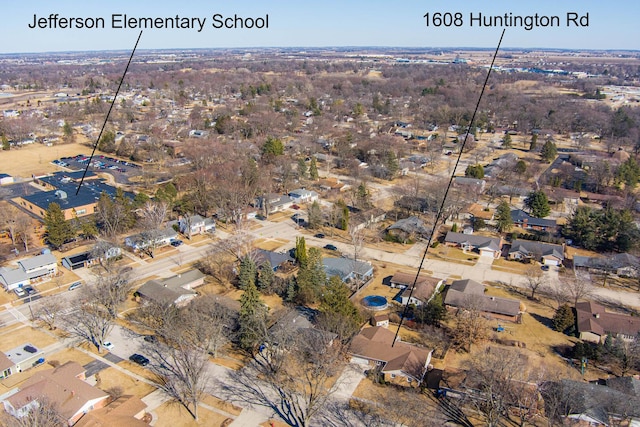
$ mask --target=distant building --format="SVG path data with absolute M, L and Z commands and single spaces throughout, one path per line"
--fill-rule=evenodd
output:
M 640 318 L 623 314 L 609 312 L 601 305 L 592 301 L 587 302 L 580 302 L 576 304 L 577 322 L 577 327 L 580 339 L 596 343 L 603 343 L 609 333 L 615 339 L 633 340 L 640 332 Z
M 191 290 L 204 284 L 204 274 L 197 270 L 191 270 L 166 279 L 160 279 L 150 280 L 144 283 L 135 293 L 144 300 L 153 302 L 161 305 L 172 304 L 178 306 L 184 305 L 197 296 L 196 292 Z
M 460 247 L 463 251 L 476 252 L 482 256 L 491 257 L 495 259 L 500 257 L 502 249 L 502 240 L 500 237 L 494 238 L 485 236 L 453 232 L 448 232 L 445 238 L 444 243 L 448 246 Z
M 10 175 L 4 173 L 0 173 L 0 185 L 6 185 L 11 184 L 14 182 L 14 178 Z
M 522 313 L 520 301 L 516 300 L 485 295 L 485 286 L 471 279 L 469 279 L 455 281 L 448 287 L 444 301 L 445 305 L 459 309 L 475 309 L 481 312 L 487 317 L 495 319 L 509 321 L 515 323 L 520 323 L 522 319 Z
M 323 259 L 323 264 L 327 277 L 337 276 L 344 282 L 348 282 L 356 279 L 356 278 L 365 282 L 373 277 L 374 268 L 369 262 L 359 261 L 347 258 L 336 258 L 328 257 Z
M 560 245 L 554 244 L 544 243 L 526 240 L 521 240 L 515 239 L 512 243 L 508 253 L 509 259 L 525 261 L 523 260 L 533 260 L 538 261 L 545 265 L 551 265 L 556 266 L 561 265 L 564 260 L 564 247 Z
M 525 229 L 532 230 L 541 231 L 556 232 L 557 224 L 555 220 L 539 218 L 531 216 L 526 212 L 520 209 L 516 209 L 511 211 L 511 218 L 515 227 L 516 226 Z

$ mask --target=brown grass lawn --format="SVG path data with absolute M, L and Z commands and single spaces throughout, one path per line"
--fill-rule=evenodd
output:
M 0 168 L 5 170 L 14 176 L 29 177 L 33 174 L 38 175 L 62 170 L 61 168 L 50 163 L 53 160 L 63 157 L 74 156 L 81 153 L 86 154 L 90 154 L 90 148 L 80 143 L 84 137 L 78 135 L 76 143 L 56 145 L 49 147 L 36 143 L 7 151 L 0 152 Z
M 144 397 L 155 390 L 154 387 L 144 382 L 138 380 L 112 367 L 109 367 L 99 372 L 98 377 L 100 381 L 98 385 L 100 389 L 107 391 L 111 388 L 118 387 L 122 388 L 124 394 L 130 394 L 140 398 Z
M 50 335 L 40 330 L 21 324 L 14 324 L 0 329 L 0 350 L 4 351 L 8 351 L 22 344 L 30 343 L 41 349 L 56 342 L 56 339 Z
M 215 427 L 222 426 L 227 419 L 225 416 L 200 407 L 198 412 L 199 418 L 196 422 L 187 411 L 181 405 L 174 403 L 168 402 L 155 409 L 158 419 L 154 425 L 157 427 L 193 427 L 198 426 Z
M 237 406 L 211 395 L 206 394 L 203 400 L 205 404 L 237 416 L 241 413 L 243 408 Z
M 61 365 L 69 361 L 74 361 L 82 365 L 84 365 L 96 359 L 87 354 L 76 349 L 72 348 L 67 348 L 51 355 L 47 356 L 47 361 L 58 361 Z
M 279 239 L 258 239 L 253 242 L 253 246 L 259 249 L 270 251 L 274 251 L 284 245 L 289 243 L 289 240 Z
M 155 375 L 147 369 L 128 360 L 124 360 L 118 364 L 121 367 L 151 381 L 155 381 L 156 379 Z
M 444 245 L 440 245 L 435 248 L 430 248 L 429 253 L 433 256 L 444 259 L 451 262 L 456 262 L 467 265 L 475 265 L 479 256 L 474 254 L 464 252 L 460 249 L 456 248 L 448 247 Z
M 524 275 L 532 266 L 536 266 L 536 264 L 528 264 L 517 261 L 511 261 L 500 258 L 494 260 L 491 268 L 499 271 L 503 271 L 520 274 Z

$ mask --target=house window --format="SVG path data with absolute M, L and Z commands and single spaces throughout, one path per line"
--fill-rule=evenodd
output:
M 86 214 L 86 209 L 80 209 L 76 211 L 77 216 L 78 215 L 82 215 Z

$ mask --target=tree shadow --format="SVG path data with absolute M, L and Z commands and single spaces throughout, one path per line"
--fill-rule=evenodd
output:
M 531 317 L 542 324 L 550 329 L 553 329 L 553 322 L 552 318 L 547 318 L 549 317 L 542 316 L 536 313 L 530 312 L 532 313 L 529 313 Z

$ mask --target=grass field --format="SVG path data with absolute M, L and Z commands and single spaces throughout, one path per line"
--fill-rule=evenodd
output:
M 63 170 L 59 167 L 49 162 L 62 157 L 70 157 L 79 154 L 90 154 L 90 148 L 83 144 L 84 138 L 78 135 L 76 142 L 67 144 L 56 145 L 49 147 L 37 143 L 24 146 L 20 148 L 15 148 L 8 151 L 0 151 L 0 171 L 15 176 L 27 178 L 33 175 L 38 175 Z
M 154 391 L 154 387 L 148 384 L 123 373 L 115 368 L 109 367 L 99 372 L 98 376 L 99 380 L 98 387 L 105 391 L 115 387 L 120 387 L 125 395 L 132 395 L 141 398 Z
M 200 407 L 198 413 L 199 418 L 196 422 L 184 407 L 176 403 L 167 402 L 155 409 L 158 418 L 154 425 L 157 427 L 193 427 L 197 426 L 218 427 L 223 425 L 227 418 L 219 413 Z

